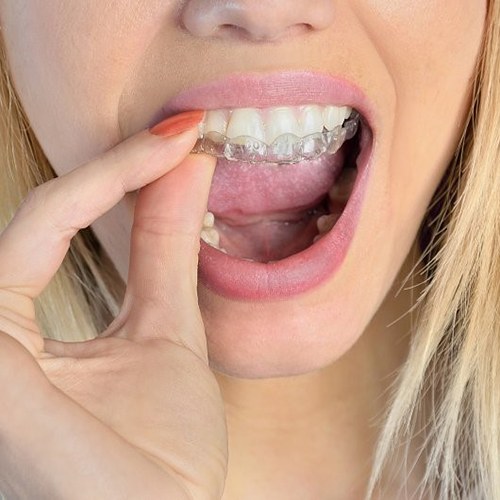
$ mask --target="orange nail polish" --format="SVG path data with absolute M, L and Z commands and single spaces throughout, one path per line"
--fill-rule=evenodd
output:
M 194 110 L 181 113 L 171 117 L 157 124 L 149 130 L 151 134 L 164 137 L 170 137 L 181 133 L 193 128 L 203 120 L 205 112 L 200 110 Z

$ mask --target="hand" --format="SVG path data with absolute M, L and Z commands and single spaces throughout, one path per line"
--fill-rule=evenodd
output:
M 197 264 L 199 237 L 215 161 L 208 156 L 188 155 L 196 139 L 195 130 L 168 138 L 157 137 L 145 131 L 131 137 L 101 157 L 33 190 L 0 238 L 0 382 L 3 390 L 0 400 L 0 489 L 9 498 L 70 499 L 189 499 L 221 498 L 227 466 L 227 438 L 223 405 L 218 385 L 208 366 L 205 331 L 197 301 Z M 80 343 L 66 343 L 43 339 L 35 317 L 33 300 L 41 293 L 60 265 L 76 232 L 92 223 L 128 193 L 139 189 L 132 233 L 129 277 L 123 307 L 118 317 L 100 338 Z

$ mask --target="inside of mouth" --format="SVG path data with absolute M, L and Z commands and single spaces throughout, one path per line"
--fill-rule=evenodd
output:
M 319 241 L 334 227 L 344 210 L 352 192 L 357 173 L 357 161 L 360 151 L 360 129 L 351 139 L 345 141 L 339 154 L 345 155 L 342 168 L 328 192 L 316 200 L 312 200 L 309 206 L 296 208 L 271 214 L 256 215 L 235 221 L 216 214 L 202 233 L 202 238 L 212 246 L 233 257 L 263 263 L 267 263 L 281 260 L 303 251 Z

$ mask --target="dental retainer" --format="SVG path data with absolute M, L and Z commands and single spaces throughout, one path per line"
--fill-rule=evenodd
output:
M 354 110 L 343 124 L 336 127 L 332 130 L 323 129 L 323 132 L 301 137 L 290 133 L 279 136 L 271 144 L 267 144 L 255 138 L 247 136 L 241 136 L 231 139 L 221 133 L 211 131 L 205 134 L 201 131 L 199 138 L 191 152 L 196 153 L 204 153 L 231 161 L 242 161 L 252 163 L 261 163 L 290 164 L 313 160 L 325 154 L 332 155 L 336 153 L 346 141 L 353 138 L 356 134 L 359 126 L 360 115 Z

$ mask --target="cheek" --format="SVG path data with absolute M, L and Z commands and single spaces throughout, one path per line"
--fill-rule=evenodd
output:
M 17 0 L 3 7 L 1 14 L 8 57 L 16 88 L 34 131 L 44 151 L 58 173 L 62 174 L 89 160 L 119 142 L 121 135 L 117 122 L 117 113 L 123 88 L 152 35 L 151 22 L 160 22 L 153 19 L 154 8 L 139 9 L 141 2 L 88 0 L 84 2 L 69 2 L 62 0 Z
M 397 94 L 398 105 L 417 110 L 420 106 L 429 106 L 420 110 L 421 123 L 429 122 L 428 117 L 433 118 L 439 110 L 453 111 L 468 92 L 468 81 L 473 71 L 485 21 L 486 7 L 486 0 L 460 0 L 452 3 L 447 0 L 421 0 L 417 2 L 372 0 L 360 2 L 358 15 L 392 78 Z
M 470 104 L 471 81 L 482 37 L 486 12 L 486 1 L 466 0 L 451 2 L 444 0 L 395 1 L 387 2 L 374 0 L 360 3 L 359 14 L 393 80 L 396 106 L 390 148 L 390 162 L 385 183 L 389 202 L 388 215 L 392 219 L 391 226 L 402 236 L 415 230 L 416 219 L 415 214 L 423 215 L 433 193 L 447 166 L 459 140 Z

